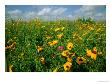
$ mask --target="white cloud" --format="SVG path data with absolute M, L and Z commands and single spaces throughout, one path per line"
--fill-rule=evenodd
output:
M 21 11 L 17 9 L 15 10 L 9 11 L 7 12 L 11 17 L 12 18 L 16 19 L 21 18 L 22 14 L 22 11 Z
M 106 19 L 106 12 L 101 12 L 97 11 L 98 9 L 100 10 L 102 6 L 96 6 L 90 5 L 92 6 L 88 5 L 90 6 L 87 5 L 83 5 L 85 6 L 82 6 L 78 9 L 74 11 L 73 10 L 73 14 L 69 13 L 71 11 L 68 11 L 68 8 L 62 7 L 55 7 L 51 6 L 53 7 L 48 6 L 44 6 L 39 8 L 39 6 L 35 8 L 37 9 L 34 11 L 28 11 L 24 12 L 20 10 L 17 9 L 15 10 L 8 11 L 8 13 L 10 16 L 11 17 L 15 19 L 19 18 L 23 18 L 24 20 L 37 18 L 41 18 L 45 20 L 51 20 L 51 19 L 53 20 L 66 18 L 71 20 L 82 17 L 88 17 L 86 18 L 90 17 L 94 19 L 98 18 L 99 19 Z
M 37 12 L 31 11 L 27 12 L 24 14 L 25 19 L 32 19 L 37 17 Z
M 17 10 L 9 11 L 8 10 L 8 14 L 13 15 L 19 15 L 23 13 L 21 11 L 16 9 Z
M 43 8 L 42 10 L 38 12 L 38 15 L 46 15 L 46 16 L 50 15 L 54 15 L 55 16 L 63 14 L 67 9 L 68 8 L 55 8 L 57 9 L 51 8 Z
M 75 13 L 81 13 L 88 12 L 92 12 L 90 11 L 94 12 L 99 8 L 103 6 L 97 5 L 83 5 L 82 7 L 75 11 Z
M 60 15 L 64 13 L 67 9 L 68 8 L 58 8 L 54 10 L 53 10 L 52 14 L 55 15 Z
M 90 5 L 92 6 L 88 5 L 85 5 L 83 6 L 75 11 L 74 11 L 73 15 L 74 13 L 74 17 L 72 18 L 83 17 L 90 17 L 94 19 L 98 18 L 99 19 L 103 19 L 101 18 L 107 19 L 106 18 L 104 14 L 107 12 L 102 13 L 104 12 L 98 12 L 97 10 L 102 8 L 102 6 L 96 5 L 97 6 Z M 103 16 L 104 17 L 102 17 L 102 16 Z
M 46 15 L 50 14 L 52 9 L 50 8 L 46 8 L 42 9 L 42 10 L 38 12 L 38 15 Z

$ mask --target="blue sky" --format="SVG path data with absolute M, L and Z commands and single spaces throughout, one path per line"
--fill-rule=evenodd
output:
M 69 19 L 71 20 L 76 19 L 80 17 L 86 17 L 86 18 L 90 17 L 97 20 L 103 20 L 101 19 L 105 20 L 106 18 L 106 6 L 102 5 L 6 5 L 5 7 L 6 15 L 10 16 L 11 18 L 16 19 L 21 18 L 25 20 L 30 20 L 36 18 L 40 18 L 46 20 L 64 19 L 67 18 L 65 19 Z

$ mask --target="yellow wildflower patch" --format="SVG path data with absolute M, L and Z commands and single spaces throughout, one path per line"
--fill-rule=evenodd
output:
M 67 49 L 70 50 L 73 48 L 73 43 L 69 42 L 67 45 Z
M 79 65 L 85 63 L 86 59 L 82 57 L 78 57 L 76 61 Z
M 72 66 L 72 63 L 68 62 L 66 62 L 63 66 L 65 71 L 70 71 Z
M 66 50 L 62 52 L 62 56 L 64 57 L 68 57 L 69 56 L 69 52 L 70 51 Z
M 37 46 L 37 49 L 38 53 L 43 50 L 43 47 L 41 46 Z
M 63 33 L 56 36 L 59 38 L 60 40 L 63 36 Z

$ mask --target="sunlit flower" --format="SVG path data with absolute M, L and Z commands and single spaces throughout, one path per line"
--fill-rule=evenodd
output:
M 70 53 L 70 56 L 73 57 L 75 56 L 75 53 Z
M 70 71 L 72 66 L 72 63 L 70 62 L 66 62 L 63 66 L 65 71 Z
M 56 36 L 59 38 L 60 40 L 63 36 L 63 33 Z
M 91 59 L 96 60 L 97 56 L 96 51 L 97 53 L 96 47 L 95 49 L 94 47 L 93 52 L 92 51 L 87 49 L 86 53 L 87 51 L 87 56 L 93 58 Z
M 62 56 L 64 57 L 68 57 L 70 53 L 68 52 L 70 51 L 66 50 L 62 52 Z
M 60 31 L 60 28 L 56 28 L 55 31 L 56 33 L 56 31 Z
M 94 30 L 94 28 L 89 26 L 90 31 L 91 30 Z
M 45 58 L 43 57 L 41 57 L 40 60 L 42 64 L 43 64 L 47 63 L 45 62 Z
M 9 65 L 9 72 L 12 72 L 12 69 L 13 65 Z
M 47 37 L 46 35 L 46 38 L 47 40 L 51 38 L 52 38 L 52 37 L 48 35 Z
M 49 45 L 52 46 L 57 44 L 58 42 L 58 40 L 55 40 L 51 42 L 48 42 Z
M 64 27 L 62 27 L 61 30 L 62 31 L 66 28 Z
M 48 42 L 49 45 L 53 44 L 51 43 L 53 42 Z
M 38 53 L 43 50 L 43 47 L 41 46 L 37 46 L 37 49 Z
M 86 52 L 86 54 L 89 58 L 91 56 L 92 52 L 92 51 L 87 49 Z
M 97 49 L 98 48 L 94 47 L 92 52 L 95 54 L 97 53 Z
M 72 62 L 73 61 L 72 57 L 68 57 L 67 60 L 68 62 Z
M 97 54 L 92 53 L 91 56 L 92 59 L 95 60 L 96 60 L 97 56 Z
M 61 51 L 64 50 L 64 46 L 58 46 L 57 50 Z
M 54 40 L 53 42 L 52 40 L 53 45 L 57 44 L 58 42 L 58 40 Z
M 73 48 L 73 43 L 69 42 L 67 45 L 67 49 L 70 50 Z
M 86 59 L 82 57 L 77 57 L 77 60 L 76 61 L 79 65 L 85 63 Z

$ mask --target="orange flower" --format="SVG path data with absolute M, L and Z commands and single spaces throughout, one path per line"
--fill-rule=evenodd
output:
M 72 67 L 72 63 L 68 62 L 66 62 L 63 66 L 65 71 L 70 71 L 71 67 Z
M 95 60 L 96 60 L 97 56 L 97 54 L 92 53 L 91 56 L 92 59 Z
M 87 51 L 87 56 L 93 58 L 91 59 L 96 60 L 97 56 L 96 52 L 97 54 L 97 50 L 95 46 L 93 49 L 93 53 L 92 51 L 87 49 L 86 53 Z
M 88 54 L 86 54 L 89 58 L 91 56 L 92 52 L 92 51 L 87 49 L 86 52 Z

